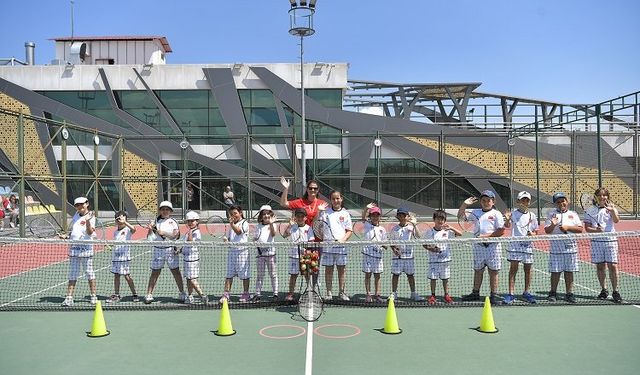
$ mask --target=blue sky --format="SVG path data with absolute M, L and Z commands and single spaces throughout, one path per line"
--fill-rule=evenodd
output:
M 417 83 L 462 82 L 483 82 L 478 90 L 568 103 L 593 103 L 640 90 L 640 51 L 638 47 L 640 2 L 635 0 L 541 0 L 537 1 L 461 0 L 457 1 L 407 0 L 318 0 L 315 21 L 316 34 L 305 40 L 305 61 L 350 62 L 349 77 L 353 79 Z M 297 62 L 299 50 L 297 39 L 289 35 L 288 0 L 155 0 L 111 0 L 107 1 L 75 0 L 75 35 L 164 35 L 175 52 L 167 56 L 170 63 Z M 54 58 L 52 37 L 70 35 L 70 0 L 2 0 L 0 56 L 24 59 L 24 41 L 36 41 L 36 63 L 43 64 Z

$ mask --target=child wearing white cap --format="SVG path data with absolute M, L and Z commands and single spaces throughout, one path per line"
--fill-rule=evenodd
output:
M 153 255 L 151 263 L 151 273 L 148 284 L 147 290 L 147 294 L 144 300 L 146 304 L 153 302 L 153 291 L 163 267 L 167 263 L 179 290 L 179 301 L 184 302 L 186 298 L 182 277 L 179 266 L 179 258 L 175 251 L 173 246 L 157 245 L 153 247 Z M 164 201 L 160 203 L 156 220 L 147 224 L 148 233 L 146 237 L 155 242 L 161 242 L 169 240 L 176 240 L 179 236 L 179 228 L 177 222 L 169 216 L 174 209 L 170 201 Z
M 278 281 L 276 265 L 276 254 L 275 247 L 267 244 L 274 243 L 276 234 L 275 223 L 276 218 L 270 205 L 264 205 L 260 207 L 258 218 L 258 223 L 253 234 L 253 239 L 255 242 L 264 243 L 266 246 L 258 245 L 257 250 L 257 254 L 256 265 L 257 269 L 256 288 L 256 292 L 253 297 L 253 301 L 259 301 L 261 297 L 261 291 L 264 279 L 265 267 L 267 268 L 270 276 L 273 293 L 272 299 L 278 299 Z
M 519 263 L 523 263 L 524 275 L 524 290 L 522 297 L 529 303 L 536 303 L 536 299 L 530 292 L 530 288 L 532 273 L 532 266 L 534 258 L 533 246 L 532 241 L 519 241 L 510 243 L 510 247 L 507 251 L 507 259 L 510 263 L 509 276 L 509 292 L 504 298 L 503 303 L 511 305 L 515 300 L 514 294 L 515 286 L 515 278 L 519 267 Z M 517 208 L 505 211 L 504 215 L 505 219 L 505 228 L 512 228 L 511 232 L 513 237 L 524 237 L 536 235 L 538 228 L 538 218 L 529 208 L 531 201 L 531 196 L 529 192 L 525 191 L 521 191 L 517 196 Z
M 74 206 L 77 212 L 73 216 L 70 224 L 71 230 L 69 240 L 74 241 L 69 248 L 70 266 L 68 285 L 66 297 L 62 303 L 62 307 L 70 307 L 74 305 L 73 295 L 77 280 L 82 268 L 84 268 L 91 295 L 90 300 L 91 305 L 95 305 L 97 301 L 96 290 L 96 279 L 93 267 L 93 257 L 94 253 L 92 244 L 82 244 L 78 241 L 89 241 L 95 237 L 95 217 L 93 212 L 88 209 L 89 204 L 87 197 L 79 197 L 74 200 Z

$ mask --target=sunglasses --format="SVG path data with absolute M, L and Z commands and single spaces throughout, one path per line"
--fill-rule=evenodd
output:
M 307 191 L 308 190 L 316 191 L 320 189 L 317 187 L 307 187 Z

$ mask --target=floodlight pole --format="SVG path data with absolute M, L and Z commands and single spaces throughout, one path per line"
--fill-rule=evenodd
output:
M 305 102 L 304 79 L 304 61 L 303 59 L 304 49 L 303 45 L 304 37 L 313 35 L 315 31 L 313 28 L 313 16 L 315 12 L 315 5 L 316 1 L 298 1 L 290 0 L 291 8 L 289 11 L 290 25 L 289 33 L 294 36 L 299 36 L 300 40 L 300 62 L 301 112 L 301 175 L 302 194 L 306 186 L 306 117 Z

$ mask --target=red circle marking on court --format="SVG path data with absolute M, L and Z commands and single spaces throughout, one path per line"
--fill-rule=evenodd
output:
M 271 325 L 273 326 L 268 326 L 261 329 L 259 332 L 260 335 L 266 338 L 273 339 L 290 339 L 298 337 L 304 335 L 306 332 L 305 328 L 299 326 L 291 325 Z M 270 330 L 268 329 L 273 329 L 275 328 L 293 328 L 297 330 L 300 330 L 300 333 L 288 336 L 274 336 L 266 334 L 265 331 Z
M 356 326 L 348 324 L 326 324 L 317 327 L 314 329 L 314 333 L 322 337 L 330 339 L 344 339 L 356 336 L 361 333 L 361 329 Z M 349 335 L 340 336 L 336 336 L 328 335 L 320 333 L 320 329 L 328 328 L 330 327 L 344 327 L 353 329 L 355 332 Z

